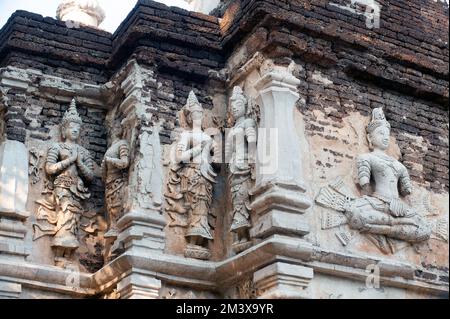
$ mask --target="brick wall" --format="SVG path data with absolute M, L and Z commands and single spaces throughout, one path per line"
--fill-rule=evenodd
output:
M 383 106 L 400 146 L 404 161 L 415 180 L 437 190 L 448 190 L 448 30 L 448 7 L 443 3 L 429 0 L 395 1 L 379 0 L 382 7 L 380 28 L 368 29 L 365 16 L 337 7 L 349 5 L 349 0 L 292 0 L 225 0 L 216 12 L 222 19 L 167 6 L 147 0 L 141 0 L 114 34 L 88 28 L 70 29 L 62 22 L 21 11 L 16 12 L 0 32 L 0 66 L 8 65 L 41 70 L 45 73 L 95 84 L 106 83 L 131 57 L 154 70 L 156 82 L 148 84 L 145 89 L 152 92 L 152 105 L 148 106 L 157 116 L 167 119 L 161 136 L 163 143 L 169 143 L 170 133 L 176 125 L 176 111 L 181 109 L 190 90 L 195 90 L 206 108 L 212 108 L 210 71 L 221 71 L 226 60 L 237 49 L 245 45 L 249 57 L 258 50 L 282 64 L 293 59 L 305 66 L 304 80 L 300 90 L 308 101 L 301 111 L 307 116 L 314 110 L 325 106 L 316 101 L 318 96 L 325 96 L 337 111 L 329 117 L 336 121 L 355 110 L 366 116 L 373 107 Z M 31 138 L 45 138 L 48 127 L 30 128 L 24 116 L 29 104 L 29 97 L 11 90 L 12 102 L 5 116 L 7 138 L 25 141 L 27 128 Z M 92 129 L 95 141 L 89 143 L 98 161 L 104 148 L 104 131 Z M 334 84 L 329 87 L 317 86 L 309 75 L 319 68 Z M 40 101 L 44 105 L 42 115 L 50 121 L 60 110 L 49 101 Z M 423 146 L 412 142 L 411 137 L 424 138 Z M 311 124 L 308 128 L 310 134 L 319 134 Z
M 69 79 L 76 79 L 95 84 L 107 82 L 110 74 L 105 66 L 111 52 L 111 34 L 106 32 L 89 28 L 68 28 L 65 23 L 54 19 L 23 11 L 16 11 L 0 31 L 0 67 L 9 65 L 24 68 L 31 68 L 41 70 L 47 74 L 59 76 Z
M 224 51 L 229 55 L 238 47 L 245 47 L 247 56 L 251 57 L 258 50 L 280 63 L 288 63 L 292 58 L 303 67 L 301 92 L 307 103 L 299 106 L 307 121 L 307 131 L 308 135 L 321 134 L 327 125 L 339 125 L 343 118 L 356 111 L 367 117 L 374 107 L 383 107 L 400 147 L 402 160 L 409 169 L 415 181 L 437 192 L 449 191 L 448 136 L 448 8 L 444 4 L 431 1 L 379 1 L 382 5 L 380 29 L 367 29 L 365 16 L 351 13 L 329 4 L 333 1 L 258 1 L 242 0 L 229 3 L 222 25 Z M 328 115 L 329 124 L 314 122 L 313 110 L 324 110 L 330 107 L 336 110 Z M 326 85 L 315 83 L 311 75 L 318 69 L 332 84 Z M 334 1 L 342 6 L 350 1 Z M 328 162 L 321 165 L 333 165 Z

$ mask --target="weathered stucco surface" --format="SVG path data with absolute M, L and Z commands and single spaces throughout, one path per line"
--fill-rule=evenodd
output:
M 71 28 L 64 22 L 18 10 L 0 32 L 0 219 L 0 298 L 160 298 L 164 299 L 243 298 L 448 298 L 449 249 L 448 242 L 449 197 L 448 42 L 448 4 L 425 0 L 403 1 L 375 1 L 381 5 L 379 28 L 367 22 L 367 12 L 350 1 L 223 0 L 210 15 L 173 8 L 152 1 L 140 0 L 114 35 L 86 26 Z M 376 226 L 358 230 L 347 216 L 358 203 L 373 205 L 367 211 L 395 222 L 410 216 L 425 231 L 421 238 L 408 227 L 397 237 L 389 226 L 383 236 L 374 237 Z M 395 181 L 382 200 L 374 195 L 375 186 Z M 72 244 L 54 245 L 61 229 Z M 42 200 L 47 197 L 63 199 L 52 206 Z M 209 164 L 188 161 L 199 157 L 212 159 Z M 326 201 L 319 196 L 327 190 L 335 195 Z M 390 136 L 386 141 L 376 138 L 375 132 Z M 81 124 L 80 134 L 67 130 Z M 403 9 L 414 19 L 403 17 Z

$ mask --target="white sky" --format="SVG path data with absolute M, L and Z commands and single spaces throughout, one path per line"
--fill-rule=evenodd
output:
M 11 14 L 17 10 L 24 10 L 45 16 L 56 17 L 56 10 L 59 4 L 63 0 L 0 0 L 0 29 L 6 23 Z M 100 27 L 112 33 L 113 33 L 136 4 L 137 0 L 99 0 L 106 13 L 106 18 Z M 164 3 L 169 6 L 177 6 L 186 9 L 190 6 L 183 0 L 155 0 L 155 1 Z

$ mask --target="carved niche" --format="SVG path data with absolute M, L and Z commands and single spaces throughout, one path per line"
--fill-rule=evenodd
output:
M 204 110 L 193 91 L 191 91 L 186 104 L 178 115 L 182 130 L 174 145 L 171 156 L 171 165 L 169 173 L 169 179 L 165 196 L 167 204 L 166 210 L 171 220 L 169 226 L 173 227 L 177 226 L 184 228 L 187 245 L 184 251 L 185 257 L 206 260 L 211 258 L 209 244 L 213 239 L 213 231 L 210 220 L 212 216 L 211 207 L 213 196 L 213 189 L 217 175 L 211 163 L 214 156 L 220 153 L 218 145 L 203 129 Z

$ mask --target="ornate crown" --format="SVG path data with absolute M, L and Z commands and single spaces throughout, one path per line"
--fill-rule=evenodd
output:
M 247 99 L 243 93 L 242 89 L 238 86 L 235 86 L 233 90 L 233 93 L 230 99 L 230 101 L 242 101 L 245 106 L 247 103 Z
M 390 131 L 391 127 L 389 123 L 386 119 L 382 108 L 375 108 L 372 113 L 372 119 L 370 123 L 368 125 L 367 130 L 369 134 L 374 132 L 377 128 L 382 126 L 387 127 Z
M 189 94 L 185 107 L 185 109 L 189 111 L 191 113 L 195 111 L 199 111 L 202 112 L 203 110 L 203 109 L 194 92 L 195 91 L 191 91 Z
M 82 120 L 77 111 L 76 107 L 76 103 L 75 98 L 72 100 L 68 110 L 65 113 L 62 120 L 62 126 L 65 126 L 70 123 L 77 123 L 81 125 L 82 124 Z

